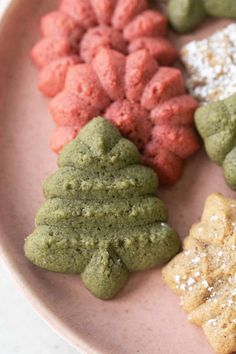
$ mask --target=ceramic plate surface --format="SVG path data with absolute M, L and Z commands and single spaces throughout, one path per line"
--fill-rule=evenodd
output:
M 212 354 L 202 330 L 188 323 L 186 314 L 180 308 L 178 298 L 163 283 L 159 269 L 132 275 L 126 287 L 114 301 L 104 302 L 93 297 L 82 285 L 78 276 L 54 274 L 35 267 L 26 260 L 23 253 L 24 238 L 34 229 L 34 217 L 43 200 L 41 185 L 44 178 L 56 169 L 56 157 L 49 150 L 48 143 L 53 126 L 52 121 L 47 110 L 47 100 L 36 90 L 38 73 L 29 61 L 28 52 L 39 36 L 39 19 L 42 14 L 57 7 L 57 0 L 20 0 L 14 2 L 8 11 L 0 28 L 0 205 L 0 246 L 1 254 L 12 274 L 27 297 L 38 311 L 54 328 L 77 348 L 86 353 L 133 354 L 137 353 L 146 354 Z M 171 225 L 176 228 L 183 238 L 187 235 L 190 225 L 198 220 L 201 214 L 205 198 L 212 192 L 221 192 L 228 197 L 235 197 L 235 193 L 229 190 L 224 182 L 221 170 L 207 159 L 205 153 L 201 152 L 187 162 L 183 178 L 173 188 L 159 192 L 169 208 Z M 202 37 L 224 25 L 224 21 L 211 21 L 196 33 L 179 38 L 173 37 L 178 46 L 194 37 Z

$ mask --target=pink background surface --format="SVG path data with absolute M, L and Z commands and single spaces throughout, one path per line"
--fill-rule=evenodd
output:
M 0 173 L 0 245 L 1 253 L 13 273 L 21 288 L 36 308 L 58 331 L 78 348 L 82 348 L 87 353 L 101 353 L 190 354 L 211 354 L 212 352 L 201 330 L 187 322 L 187 315 L 179 308 L 179 300 L 163 283 L 158 269 L 132 275 L 127 286 L 115 300 L 108 302 L 103 302 L 91 296 L 81 283 L 79 277 L 49 273 L 32 266 L 23 256 L 23 239 L 32 231 L 34 216 L 43 200 L 41 185 L 44 178 L 56 169 L 56 158 L 49 150 L 48 143 L 53 124 L 47 110 L 47 100 L 40 95 L 36 88 L 37 72 L 29 62 L 28 53 L 38 36 L 38 21 L 40 16 L 47 11 L 56 7 L 57 1 L 22 0 L 15 2 L 2 25 L 0 33 L 0 157 L 1 164 Z M 182 236 L 186 236 L 190 225 L 200 217 L 206 196 L 213 192 L 221 192 L 227 196 L 234 197 L 235 193 L 229 190 L 224 183 L 221 169 L 209 162 L 203 151 L 188 162 L 182 180 L 173 188 L 159 192 L 170 210 L 170 221 Z M 209 30 L 214 31 L 214 23 Z

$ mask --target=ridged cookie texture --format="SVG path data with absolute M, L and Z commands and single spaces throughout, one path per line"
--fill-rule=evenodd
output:
M 151 52 L 154 58 L 164 65 L 172 65 L 176 60 L 178 55 L 177 51 L 171 43 L 166 37 L 168 29 L 168 22 L 166 17 L 157 11 L 150 8 L 147 0 L 61 0 L 59 7 L 55 10 L 44 15 L 41 19 L 40 24 L 41 38 L 31 50 L 31 58 L 40 71 L 39 84 L 39 88 L 45 96 L 53 97 L 63 89 L 66 74 L 69 68 L 79 62 L 83 62 L 87 63 L 91 62 L 100 48 L 112 49 L 124 54 L 130 53 L 137 49 L 146 48 Z
M 226 182 L 232 189 L 236 190 L 236 94 L 235 94 L 224 100 L 215 102 L 200 108 L 195 112 L 195 121 L 198 131 L 203 138 L 208 156 L 216 163 L 223 167 L 224 175 Z
M 138 148 L 146 164 L 156 170 L 161 184 L 172 185 L 182 176 L 184 160 L 199 150 L 199 144 L 193 122 L 193 114 L 199 103 L 186 94 L 183 76 L 180 70 L 169 66 L 173 65 L 178 57 L 178 51 L 167 37 L 168 23 L 166 16 L 151 8 L 147 0 L 61 0 L 58 9 L 43 16 L 40 25 L 42 37 L 31 50 L 32 61 L 40 71 L 38 88 L 45 95 L 51 98 L 49 109 L 56 126 L 50 141 L 50 148 L 58 154 L 64 146 L 76 137 L 82 127 L 95 116 L 103 116 L 117 126 L 124 137 L 130 139 Z
M 192 227 L 189 234 L 184 243 L 184 251 L 175 257 L 163 270 L 163 276 L 165 281 L 181 298 L 181 303 L 185 311 L 189 312 L 189 320 L 193 323 L 202 327 L 210 343 L 217 354 L 228 354 L 236 351 L 236 201 L 226 198 L 219 194 L 214 194 L 209 196 L 206 202 L 201 221 Z
M 83 282 L 90 292 L 102 299 L 111 299 L 124 286 L 128 278 L 129 272 L 147 269 L 166 262 L 178 252 L 180 247 L 179 238 L 175 232 L 167 223 L 167 212 L 163 202 L 155 196 L 158 180 L 156 175 L 151 169 L 140 165 L 140 156 L 136 147 L 129 141 L 121 137 L 120 133 L 113 125 L 99 116 L 83 128 L 77 138 L 63 149 L 58 160 L 59 170 L 44 182 L 44 193 L 47 200 L 40 209 L 36 217 L 36 228 L 31 235 L 27 237 L 24 248 L 26 257 L 35 264 L 50 271 L 80 274 Z
M 182 175 L 185 160 L 199 150 L 199 142 L 194 126 L 194 113 L 199 103 L 190 96 L 185 94 L 183 77 L 181 71 L 175 68 L 159 66 L 150 54 L 144 48 L 126 56 L 116 51 L 109 49 L 100 49 L 91 64 L 78 64 L 69 69 L 66 78 L 65 88 L 49 102 L 49 109 L 53 119 L 57 126 L 52 135 L 51 144 L 52 150 L 58 153 L 64 145 L 76 137 L 82 127 L 96 115 L 102 115 L 116 126 L 124 137 L 130 139 L 138 148 L 145 163 L 156 171 L 160 179 L 161 184 L 170 185 L 175 183 Z

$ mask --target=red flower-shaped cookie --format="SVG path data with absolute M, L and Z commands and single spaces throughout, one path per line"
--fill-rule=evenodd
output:
M 31 52 L 31 57 L 36 66 L 40 69 L 39 88 L 46 96 L 53 97 L 63 89 L 67 70 L 72 66 L 80 62 L 90 63 L 96 55 L 100 47 L 114 49 L 122 53 L 127 54 L 140 49 L 147 49 L 160 65 L 171 65 L 176 59 L 178 54 L 175 48 L 168 40 L 164 38 L 167 32 L 167 18 L 156 11 L 148 9 L 148 4 L 147 0 L 62 0 L 58 10 L 45 15 L 41 20 L 41 30 L 42 38 L 34 47 Z
M 198 149 L 198 143 L 193 126 L 193 114 L 197 106 L 197 102 L 184 94 L 184 84 L 180 70 L 166 67 L 173 64 L 177 57 L 177 52 L 173 45 L 164 37 L 167 32 L 167 18 L 156 11 L 148 9 L 148 0 L 62 0 L 58 10 L 45 15 L 41 21 L 41 33 L 43 38 L 35 45 L 31 52 L 31 57 L 40 71 L 39 88 L 46 96 L 54 97 L 50 104 L 50 110 L 57 125 L 51 140 L 51 148 L 57 153 L 67 143 L 76 137 L 81 127 L 94 117 L 101 114 L 111 121 L 119 128 L 122 133 L 136 144 L 142 154 L 144 162 L 156 170 L 163 184 L 172 184 L 181 176 L 183 161 Z
M 52 137 L 51 146 L 55 152 L 59 152 L 62 147 L 77 135 L 81 127 L 94 117 L 100 114 L 104 116 L 120 129 L 121 133 L 135 143 L 142 154 L 144 162 L 154 168 L 160 177 L 162 184 L 172 184 L 181 176 L 183 161 L 199 149 L 198 140 L 193 125 L 193 118 L 194 112 L 198 105 L 196 101 L 189 96 L 185 95 L 183 78 L 179 69 L 167 67 L 160 67 L 155 59 L 144 49 L 137 51 L 126 56 L 114 50 L 101 48 L 90 63 L 78 64 L 69 68 L 66 78 L 64 90 L 50 101 L 50 110 L 57 127 Z

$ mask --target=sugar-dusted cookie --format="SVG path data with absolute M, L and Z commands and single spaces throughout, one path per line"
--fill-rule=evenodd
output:
M 207 38 L 200 40 L 194 40 L 190 42 L 181 49 L 181 58 L 187 70 L 187 78 L 186 85 L 192 95 L 196 98 L 204 103 L 226 98 L 236 92 L 236 24 L 233 23 Z
M 96 296 L 103 299 L 111 299 L 125 284 L 130 272 L 144 270 L 165 263 L 179 251 L 180 242 L 176 233 L 167 223 L 167 212 L 163 202 L 155 196 L 158 180 L 156 175 L 151 169 L 141 165 L 141 160 L 137 149 L 134 144 L 122 137 L 117 128 L 103 118 L 96 118 L 83 128 L 77 138 L 63 149 L 59 157 L 59 170 L 44 182 L 44 193 L 47 200 L 40 209 L 36 218 L 36 230 L 25 240 L 25 255 L 33 263 L 48 270 L 56 272 L 80 274 L 83 282 L 88 289 Z
M 217 354 L 227 354 L 236 351 L 236 200 L 227 199 L 219 194 L 214 194 L 209 196 L 206 202 L 201 221 L 193 226 L 190 231 L 190 234 L 184 242 L 184 251 L 173 259 L 163 270 L 163 277 L 165 281 L 181 298 L 181 303 L 183 307 L 189 314 L 189 320 L 194 323 L 202 327 L 210 343 Z
M 224 100 L 215 102 L 199 108 L 195 114 L 195 120 L 197 128 L 204 141 L 208 156 L 216 163 L 223 167 L 225 179 L 227 183 L 232 189 L 236 190 L 236 94 L 235 94 Z

